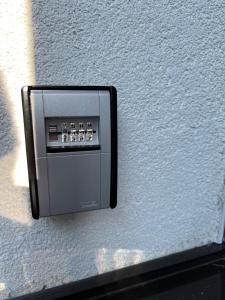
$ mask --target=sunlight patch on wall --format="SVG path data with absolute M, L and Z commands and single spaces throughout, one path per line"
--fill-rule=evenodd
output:
M 145 256 L 143 251 L 138 249 L 119 249 L 115 250 L 111 249 L 102 248 L 98 250 L 96 259 L 96 263 L 98 271 L 99 274 L 116 269 L 122 268 L 127 266 L 136 264 L 140 263 L 144 260 Z
M 14 184 L 18 186 L 28 186 L 27 168 L 25 151 L 23 121 L 20 89 L 23 85 L 32 84 L 35 82 L 34 71 L 33 50 L 32 31 L 32 21 L 30 0 L 21 0 L 17 1 L 11 0 L 2 0 L 0 3 L 0 11 L 4 12 L 0 17 L 0 30 L 1 34 L 0 51 L 0 68 L 1 76 L 4 80 L 5 86 L 1 86 L 7 102 L 12 123 L 15 142 L 15 146 L 14 151 L 15 159 L 12 179 Z
M 6 286 L 5 287 L 5 283 L 0 282 L 0 291 L 1 291 L 5 290 Z
M 30 211 L 27 168 L 24 135 L 21 95 L 21 86 L 35 83 L 34 70 L 32 32 L 32 26 L 31 5 L 29 0 L 0 0 L 0 11 L 5 13 L 0 13 L 0 88 L 2 116 L 6 126 L 2 130 L 2 137 L 9 135 L 9 138 L 4 138 L 1 144 L 2 155 L 0 157 L 0 217 L 9 219 L 22 224 L 30 225 L 32 221 Z
M 29 192 L 27 188 L 22 187 L 13 185 L 11 181 L 12 181 L 12 175 L 11 171 L 10 166 L 14 164 L 15 160 L 15 152 L 11 152 L 0 159 L 0 171 L 1 169 L 0 178 L 0 220 L 1 217 L 12 220 L 13 222 L 17 222 L 21 224 L 27 225 L 31 225 L 32 221 L 30 209 L 30 205 L 28 200 L 29 196 Z

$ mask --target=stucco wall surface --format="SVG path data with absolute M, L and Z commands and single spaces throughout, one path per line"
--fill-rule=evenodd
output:
M 224 168 L 225 116 L 225 64 L 224 59 L 225 1 L 164 0 L 152 1 L 55 1 L 1 0 L 0 7 L 0 229 L 0 299 L 8 298 L 77 280 L 108 271 L 214 242 L 221 243 L 224 223 Z M 31 220 L 20 93 L 21 86 L 32 83 L 41 84 L 102 85 L 114 85 L 118 92 L 118 206 L 114 211 L 110 209 L 86 213 Z

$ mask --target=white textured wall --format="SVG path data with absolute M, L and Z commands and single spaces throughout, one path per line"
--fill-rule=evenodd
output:
M 156 1 L 49 1 L 1 0 L 0 9 L 0 193 L 0 299 L 6 298 L 77 280 L 121 267 L 214 242 L 221 242 L 223 226 L 225 115 L 224 62 L 225 1 L 196 1 L 192 0 Z M 118 89 L 119 168 L 118 207 L 114 210 L 107 210 L 42 219 L 35 221 L 31 220 L 24 143 L 20 91 L 21 85 L 34 83 L 41 84 L 64 84 L 113 85 Z

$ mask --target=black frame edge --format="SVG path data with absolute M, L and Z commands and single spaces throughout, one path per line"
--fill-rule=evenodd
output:
M 86 145 L 82 146 L 72 146 L 58 147 L 50 146 L 52 147 L 47 146 L 47 152 L 50 153 L 54 153 L 69 152 L 86 151 L 100 150 L 101 149 L 100 145 Z
M 96 288 L 108 292 L 114 288 L 118 288 L 118 284 L 122 281 L 125 281 L 128 285 L 133 283 L 132 278 L 137 277 L 141 280 L 143 275 L 148 274 L 153 279 L 161 278 L 193 269 L 193 268 L 206 265 L 212 262 L 219 260 L 222 254 L 225 255 L 225 244 L 219 245 L 214 243 L 208 245 L 165 256 L 160 258 L 119 269 L 84 279 L 74 282 L 69 283 L 33 293 L 13 298 L 16 300 L 26 300 L 30 299 L 39 300 L 61 299 L 64 297 L 73 297 L 68 299 L 74 299 L 83 293 L 87 292 L 90 294 L 95 295 Z M 86 298 L 82 297 L 80 298 L 84 299 Z
M 111 85 L 110 90 L 110 96 L 111 116 L 111 180 L 110 201 L 110 207 L 114 209 L 117 205 L 117 186 L 118 166 L 118 143 L 117 122 L 117 91 L 115 87 Z
M 24 125 L 25 139 L 26 145 L 27 161 L 28 171 L 29 183 L 30 197 L 31 205 L 32 217 L 35 219 L 39 219 L 39 210 L 38 193 L 37 186 L 36 169 L 35 165 L 34 144 L 33 138 L 32 119 L 31 113 L 30 98 L 30 87 L 28 86 L 24 86 L 21 90 L 23 111 Z

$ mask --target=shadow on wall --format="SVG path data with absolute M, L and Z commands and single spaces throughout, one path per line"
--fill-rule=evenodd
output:
M 65 84 L 78 85 L 107 84 L 107 74 L 102 74 L 101 68 L 95 65 L 95 60 L 91 59 L 86 59 L 87 55 L 99 52 L 97 40 L 95 44 L 88 39 L 87 31 L 90 36 L 99 35 L 95 31 L 95 26 L 88 31 L 85 27 L 93 21 L 87 21 L 85 16 L 81 12 L 87 6 L 85 1 L 77 3 L 68 1 L 54 2 L 48 2 L 48 5 L 43 5 L 42 1 L 32 1 L 33 38 L 36 84 L 50 84 L 61 85 Z M 94 18 L 93 25 L 97 22 Z M 111 78 L 109 83 L 112 84 Z M 93 7 L 97 6 L 95 3 Z

